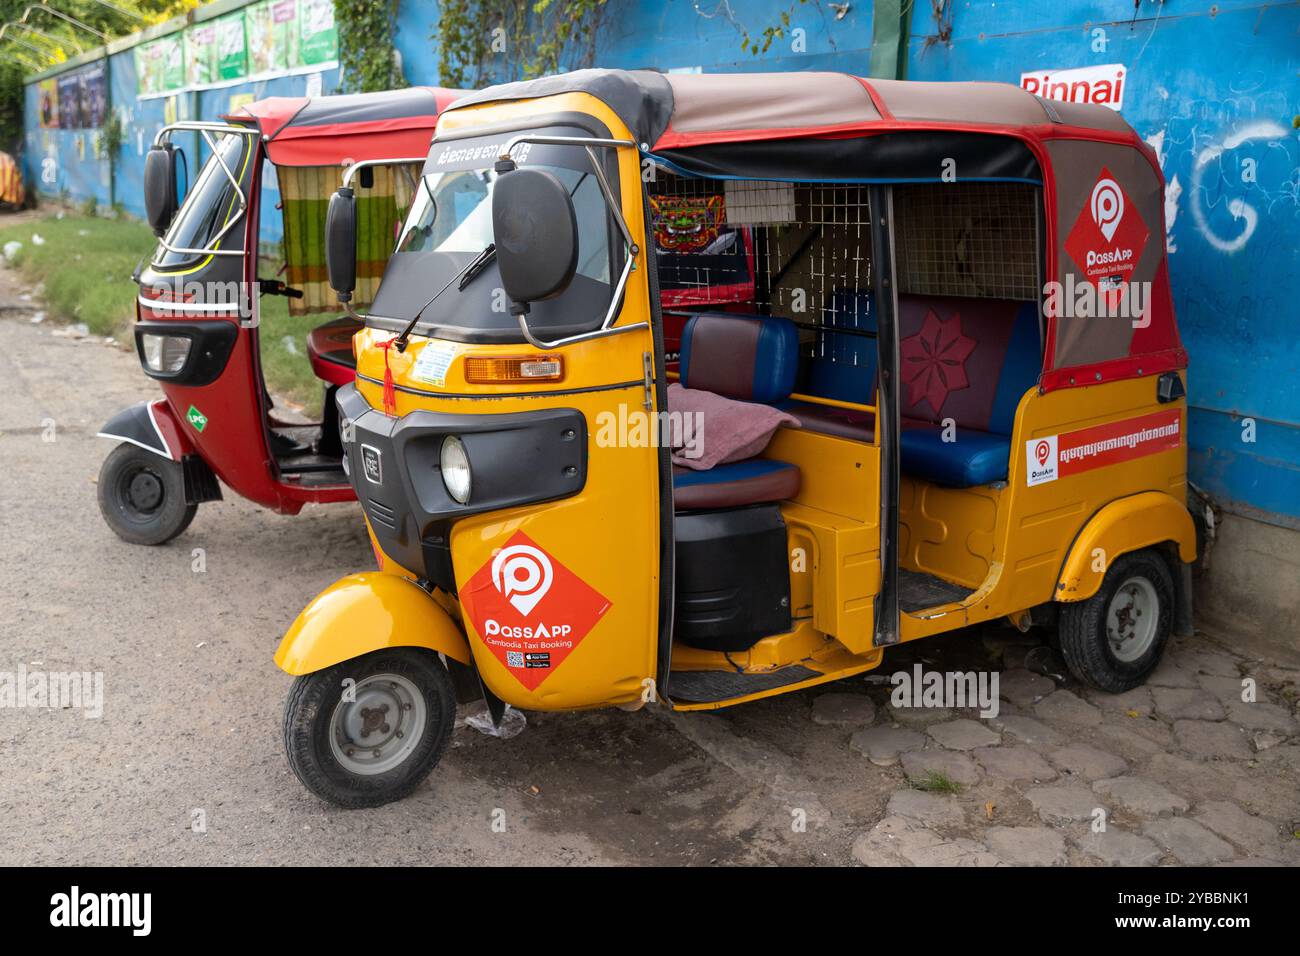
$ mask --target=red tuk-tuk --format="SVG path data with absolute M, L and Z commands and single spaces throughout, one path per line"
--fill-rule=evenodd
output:
M 324 208 L 347 167 L 361 163 L 358 187 L 359 296 L 365 301 L 377 285 L 425 157 L 439 112 L 457 95 L 455 91 L 413 87 L 402 91 L 309 98 L 272 97 L 243 107 L 220 122 L 180 122 L 162 128 L 145 159 L 144 190 L 149 223 L 161 241 L 149 261 L 134 277 L 140 286 L 134 337 L 143 370 L 161 385 L 164 398 L 126 408 L 104 425 L 99 435 L 120 441 L 102 466 L 97 488 L 101 511 L 110 527 L 128 543 L 161 545 L 186 530 L 200 503 L 221 498 L 219 480 L 240 495 L 283 514 L 296 514 L 305 503 L 354 500 L 344 468 L 334 398 L 335 389 L 354 380 L 355 362 L 351 339 L 362 323 L 340 312 L 325 275 Z M 331 313 L 335 316 L 308 334 L 307 359 L 325 391 L 320 422 L 303 425 L 277 418 L 264 382 L 259 345 L 260 296 L 287 295 L 291 314 Z M 282 278 L 260 278 L 258 265 L 272 257 L 258 244 L 263 178 L 272 166 L 278 181 L 284 225 Z M 187 132 L 202 138 L 211 154 L 181 204 L 176 183 L 189 174 L 175 134 Z

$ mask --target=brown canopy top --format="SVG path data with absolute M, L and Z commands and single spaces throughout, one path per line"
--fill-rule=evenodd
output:
M 1116 112 L 1103 107 L 1044 100 L 1009 84 L 981 82 L 925 82 L 864 79 L 840 73 L 812 72 L 708 74 L 661 74 L 653 72 L 593 69 L 489 87 L 457 102 L 452 109 L 496 101 L 534 98 L 569 92 L 587 92 L 606 102 L 652 151 L 721 142 L 871 132 L 930 126 L 983 127 L 992 132 L 1057 125 L 1114 135 L 1135 133 Z

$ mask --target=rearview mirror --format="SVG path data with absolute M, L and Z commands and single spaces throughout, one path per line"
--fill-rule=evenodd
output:
M 163 237 L 177 212 L 178 202 L 176 179 L 176 152 L 169 142 L 160 146 L 154 146 L 146 153 L 143 177 L 143 188 L 147 222 L 156 236 Z
M 326 260 L 329 283 L 341 302 L 350 302 L 356 283 L 356 217 L 355 194 L 351 187 L 345 186 L 339 188 L 331 197 L 328 205 L 326 223 Z
M 578 255 L 578 232 L 574 206 L 568 190 L 558 178 L 545 170 L 525 168 L 501 172 L 495 183 L 492 199 L 492 220 L 497 263 L 503 286 L 513 303 L 511 311 L 517 314 L 527 313 L 529 303 L 556 297 L 568 287 L 576 271 Z

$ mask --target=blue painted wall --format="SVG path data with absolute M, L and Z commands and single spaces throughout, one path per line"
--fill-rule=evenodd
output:
M 158 131 L 168 122 L 192 119 L 213 119 L 230 111 L 233 99 L 250 93 L 256 100 L 271 96 L 305 96 L 308 74 L 269 79 L 209 90 L 181 92 L 167 97 L 137 99 L 137 81 L 133 50 L 110 55 L 108 67 L 112 109 L 124 124 L 124 138 L 110 185 L 110 163 L 102 148 L 95 148 L 100 136 L 97 130 L 42 129 L 38 124 L 37 83 L 25 86 L 24 174 L 42 196 L 63 197 L 78 205 L 93 196 L 101 210 L 108 210 L 114 202 L 128 214 L 142 219 L 145 214 L 142 195 L 143 157 Z M 207 148 L 199 134 L 177 134 L 173 141 L 184 150 L 192 177 L 207 158 Z M 276 244 L 282 237 L 282 223 L 277 215 L 264 215 L 261 225 L 262 241 Z M 280 200 L 274 170 L 269 164 L 264 171 L 265 208 L 271 208 Z M 340 71 L 336 68 L 321 73 L 321 86 L 325 94 L 338 91 Z
M 1231 510 L 1300 528 L 1300 129 L 1300 1 L 1220 0 L 1215 4 L 1185 0 L 1131 0 L 948 0 L 951 13 L 940 29 L 928 3 L 916 2 L 909 45 L 908 78 L 930 80 L 994 80 L 1017 83 L 1022 72 L 1122 62 L 1128 69 L 1123 115 L 1159 152 L 1169 185 L 1166 204 L 1171 278 L 1185 344 L 1190 352 L 1192 480 Z M 854 0 L 842 17 L 823 0 L 610 0 L 597 40 L 595 66 L 721 71 L 832 69 L 865 74 L 870 70 L 872 3 Z M 57 158 L 56 181 L 46 191 L 107 198 L 106 163 L 95 161 L 88 141 L 83 160 L 73 132 L 29 129 L 27 165 L 35 177 L 42 156 Z M 396 41 L 409 82 L 437 85 L 436 2 L 403 0 Z M 113 103 L 126 104 L 145 145 L 163 120 L 163 100 L 136 102 L 130 52 L 111 58 Z M 301 94 L 304 76 L 193 95 L 180 115 L 213 116 L 227 108 L 232 93 Z M 134 131 L 119 165 L 117 198 L 138 215 L 140 156 Z M 793 32 L 757 58 L 740 51 L 743 33 L 758 35 L 788 10 Z M 337 74 L 324 80 L 326 92 L 337 88 Z

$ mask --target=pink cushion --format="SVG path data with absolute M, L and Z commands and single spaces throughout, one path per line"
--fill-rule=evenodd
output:
M 764 450 L 778 426 L 799 427 L 799 420 L 792 415 L 768 405 L 732 400 L 705 390 L 691 389 L 672 383 L 668 390 L 668 410 L 672 415 L 671 442 L 673 464 L 699 471 L 707 470 L 719 464 L 741 461 L 756 456 Z

